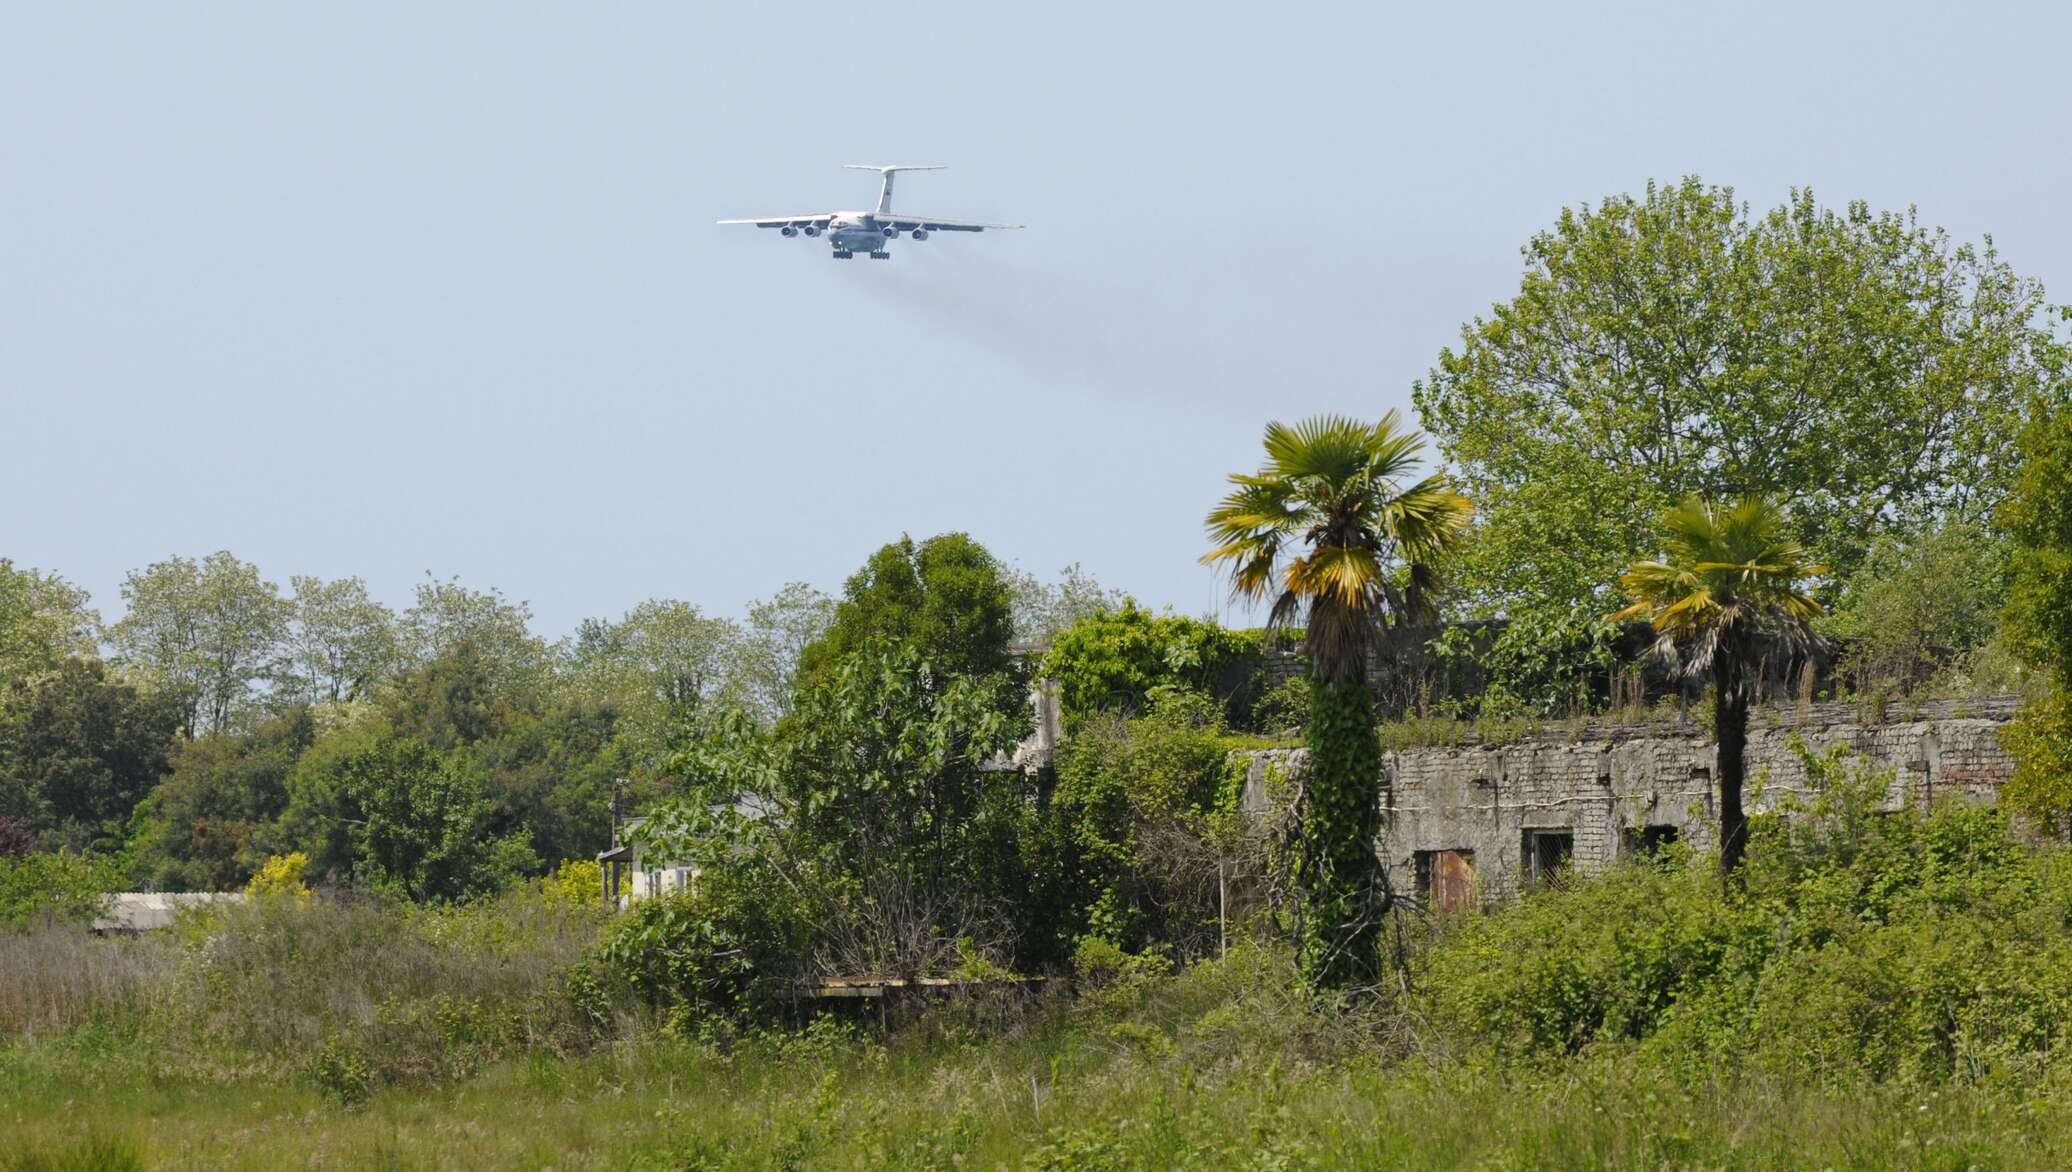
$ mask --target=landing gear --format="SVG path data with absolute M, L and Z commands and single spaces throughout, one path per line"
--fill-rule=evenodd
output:
M 835 250 L 832 254 L 833 259 L 849 259 L 853 257 L 853 252 L 846 250 Z
M 887 251 L 873 251 L 868 254 L 873 259 L 889 259 L 891 254 Z

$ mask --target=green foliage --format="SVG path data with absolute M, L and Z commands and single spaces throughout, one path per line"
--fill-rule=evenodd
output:
M 811 942 L 809 913 L 793 886 L 765 855 L 719 858 L 699 872 L 690 889 L 636 902 L 614 927 L 599 953 L 600 968 L 631 987 L 644 1002 L 666 1013 L 684 1027 L 708 1018 L 740 1020 L 767 1013 L 792 991 L 793 983 L 805 974 L 806 950 Z
M 1216 852 L 1211 817 L 1225 800 L 1226 751 L 1219 707 L 1206 695 L 1163 687 L 1153 692 L 1147 714 L 1133 718 L 1110 714 L 1086 721 L 1060 748 L 1051 803 L 1069 849 L 1071 907 L 1065 930 L 1073 937 L 1088 935 L 1134 950 L 1161 941 L 1198 956 L 1214 941 Z
M 666 755 L 672 735 L 716 699 L 740 702 L 746 682 L 738 666 L 746 633 L 732 621 L 707 616 L 691 603 L 651 599 L 632 609 L 617 623 L 594 619 L 583 622 L 562 662 L 561 688 L 594 706 L 606 704 L 619 714 L 621 742 L 636 759 L 657 763 Z
M 291 605 L 279 597 L 277 585 L 261 578 L 257 567 L 240 561 L 226 550 L 198 561 L 178 556 L 128 575 L 121 589 L 128 611 L 107 633 L 120 662 L 183 704 L 189 733 L 224 728 L 254 703 L 253 686 L 269 674 L 291 614 Z
M 1328 682 L 1312 680 L 1311 719 L 1307 733 L 1310 755 L 1304 782 L 1305 799 L 1298 808 L 1300 843 L 1294 857 L 1293 879 L 1301 895 L 1299 952 L 1305 979 L 1318 988 L 1343 988 L 1371 983 L 1379 971 L 1383 904 L 1374 849 L 1380 818 L 1381 753 L 1374 701 L 1362 681 L 1352 678 Z
M 548 646 L 528 629 L 532 615 L 526 602 L 508 600 L 498 590 L 476 591 L 455 580 L 441 581 L 429 577 L 415 587 L 415 604 L 404 613 L 397 633 L 405 664 L 421 666 L 452 654 L 465 643 L 488 690 L 498 695 L 516 697 L 530 692 L 543 684 L 551 662 Z
M 316 740 L 318 725 L 309 708 L 297 704 L 278 716 L 250 725 L 241 735 L 217 730 L 174 746 L 170 774 L 155 787 L 143 809 L 143 833 L 132 843 L 139 877 L 162 890 L 229 890 L 241 886 L 267 854 L 265 841 L 287 804 L 287 780 L 304 751 Z
M 1017 643 L 1027 646 L 1047 646 L 1057 635 L 1085 619 L 1101 613 L 1118 611 L 1131 602 L 1128 595 L 1102 586 L 1076 563 L 1062 568 L 1058 582 L 1045 583 L 1025 571 L 1011 570 L 1006 574 L 1013 601 L 1013 637 Z
M 2004 737 L 2017 759 L 2017 774 L 2007 788 L 2007 797 L 2019 809 L 2046 824 L 2062 828 L 2072 823 L 2072 408 L 2036 419 L 2023 434 L 2024 468 L 2001 518 L 2014 550 L 2010 563 L 2006 623 L 2013 644 L 2052 677 L 2053 694 L 2031 705 Z
M 1872 543 L 1863 566 L 1845 584 L 1823 633 L 1849 641 L 1847 666 L 1856 691 L 1882 689 L 1908 693 L 1942 673 L 1965 670 L 1996 633 L 2003 600 L 2007 552 L 2002 542 L 1977 526 L 1953 522 L 1926 532 L 1905 535 L 1885 534 Z
M 57 575 L 16 569 L 12 560 L 0 557 L 0 684 L 28 680 L 35 674 L 52 670 L 67 657 L 93 654 L 100 617 L 88 607 L 89 595 Z
M 366 1055 L 357 1048 L 334 1037 L 326 1039 L 312 1061 L 311 1080 L 329 1097 L 341 1105 L 351 1107 L 364 1103 L 371 1093 L 373 1078 Z
M 283 638 L 283 667 L 277 682 L 283 693 L 313 703 L 341 703 L 367 698 L 376 682 L 393 669 L 400 654 L 397 620 L 389 608 L 369 598 L 364 580 L 354 577 L 325 582 L 316 577 L 292 576 L 291 622 Z
M 1012 949 L 1020 910 L 1034 898 L 1019 846 L 1032 809 L 1024 773 L 986 768 L 1027 733 L 1029 715 L 1020 683 L 1006 672 L 984 677 L 941 673 L 914 644 L 869 644 L 822 669 L 801 691 L 794 712 L 775 732 L 765 732 L 744 716 L 718 721 L 678 756 L 675 769 L 686 780 L 682 796 L 656 805 L 637 832 L 653 855 L 710 869 L 731 865 L 745 855 L 757 856 L 810 904 L 820 954 L 847 973 L 918 972 L 953 967 L 959 937 L 978 937 L 987 948 Z
M 1915 1084 L 2020 1078 L 2063 1044 L 2072 998 L 2072 943 L 2062 929 L 2072 910 L 2072 873 L 2062 852 L 2039 853 L 2018 844 L 1998 811 L 1958 804 L 1920 813 L 1880 813 L 1889 775 L 1869 770 L 1838 752 L 1804 758 L 1815 797 L 1784 818 L 1759 819 L 1751 847 L 1744 898 L 1730 898 L 1687 856 L 1617 868 L 1528 898 L 1514 908 L 1466 921 L 1434 947 L 1424 981 L 1439 1021 L 1506 1054 L 1539 1064 L 1603 1045 L 1637 1046 L 1641 1065 L 1694 1072 L 1746 1068 L 1814 1084 L 1893 1079 Z
M 803 582 L 792 582 L 769 599 L 755 602 L 749 606 L 748 633 L 741 669 L 749 702 L 766 723 L 773 723 L 788 713 L 795 693 L 799 668 L 806 650 L 823 637 L 834 619 L 835 601 Z
M 2001 790 L 2001 801 L 2059 834 L 2072 834 L 2072 691 L 2060 686 L 2028 705 L 2000 733 L 2001 741 L 2015 759 L 2015 771 Z
M 802 652 L 799 669 L 802 683 L 811 686 L 848 656 L 874 643 L 908 643 L 920 649 L 935 669 L 948 675 L 989 676 L 1013 669 L 1008 650 L 1013 631 L 1013 595 L 1000 567 L 990 553 L 964 533 L 948 533 L 917 544 L 908 536 L 880 548 L 848 582 L 825 635 Z
M 521 836 L 491 833 L 492 808 L 476 782 L 422 742 L 396 737 L 381 728 L 347 729 L 319 741 L 290 778 L 290 806 L 283 823 L 302 832 L 297 842 L 310 854 L 315 871 L 335 880 L 345 877 L 419 901 L 457 900 L 493 892 L 539 864 Z
M 1422 418 L 1480 507 L 1474 542 L 1454 567 L 1466 608 L 1477 614 L 1532 615 L 1554 638 L 1571 640 L 1561 615 L 1601 615 L 1613 609 L 1616 574 L 1653 550 L 1648 520 L 1685 496 L 1773 495 L 1792 508 L 1795 535 L 1847 579 L 1889 528 L 1983 521 L 2011 486 L 2021 421 L 2041 403 L 2064 400 L 2068 352 L 2036 282 L 2017 276 L 1989 246 L 1958 245 L 1906 215 L 1874 213 L 1862 203 L 1823 209 L 1808 190 L 1754 220 L 1729 190 L 1691 180 L 1562 212 L 1556 224 L 1527 243 L 1520 292 L 1488 318 L 1475 318 L 1413 393 Z
M 1307 724 L 1310 692 L 1307 680 L 1299 676 L 1289 676 L 1258 696 L 1249 718 L 1249 727 L 1269 735 L 1296 735 Z
M 2037 419 L 2023 432 L 2022 451 L 2025 459 L 2014 492 L 2000 518 L 2014 548 L 2010 564 L 2007 621 L 2017 644 L 2037 662 L 2058 673 L 2060 679 L 2072 679 L 2072 407 Z
M 1229 669 L 1259 649 L 1258 635 L 1233 631 L 1211 622 L 1168 614 L 1155 614 L 1126 599 L 1119 609 L 1101 611 L 1082 618 L 1055 636 L 1038 669 L 1040 677 L 1055 684 L 1068 727 L 1099 713 L 1134 713 L 1144 711 L 1153 689 L 1167 686 L 1212 693 Z
M 77 848 L 120 848 L 134 807 L 157 784 L 167 768 L 166 752 L 182 718 L 180 703 L 114 680 L 98 659 L 67 658 L 47 672 L 0 685 L 0 815 L 20 819 L 43 843 Z
M 112 858 L 63 850 L 0 858 L 0 931 L 19 932 L 61 924 L 77 927 L 99 916 L 107 904 L 107 894 L 120 888 L 120 870 Z

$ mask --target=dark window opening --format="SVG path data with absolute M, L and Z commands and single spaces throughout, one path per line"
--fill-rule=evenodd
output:
M 1472 908 L 1475 903 L 1475 878 L 1474 855 L 1471 850 L 1457 850 L 1417 851 L 1415 857 L 1417 887 L 1431 909 L 1443 911 L 1460 911 Z
M 1527 830 L 1523 833 L 1521 855 L 1525 875 L 1529 883 L 1557 888 L 1561 887 L 1563 876 L 1573 857 L 1573 832 L 1568 830 Z
M 1623 834 L 1623 853 L 1631 857 L 1654 858 L 1666 847 L 1678 841 L 1680 837 L 1679 827 L 1671 825 L 1651 825 L 1642 827 L 1628 827 Z

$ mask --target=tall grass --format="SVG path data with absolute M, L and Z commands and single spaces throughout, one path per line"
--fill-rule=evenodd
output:
M 1626 866 L 1483 913 L 1406 927 L 1394 983 L 1350 1004 L 1321 1004 L 1303 992 L 1284 946 L 1240 938 L 1226 957 L 1176 971 L 1155 956 L 1107 956 L 1031 1003 L 943 1002 L 887 1035 L 862 1003 L 765 1029 L 688 1037 L 613 1011 L 608 990 L 585 974 L 604 919 L 533 893 L 442 911 L 356 901 L 274 901 L 214 912 L 153 940 L 11 937 L 0 950 L 0 1019 L 15 1040 L 0 1044 L 0 1168 L 94 1166 L 81 1152 L 148 1167 L 964 1168 L 1373 1167 L 2066 1167 L 2072 1152 L 2072 850 L 2022 843 L 1998 813 L 1964 806 L 1877 816 L 1884 780 L 1828 757 L 1808 767 L 1821 796 L 1794 819 L 1760 824 L 1744 881 L 1727 891 L 1703 856 Z
M 469 905 L 428 909 L 367 898 L 268 898 L 186 912 L 172 930 L 134 938 L 97 939 L 77 929 L 52 929 L 6 939 L 0 951 L 0 1035 L 30 1038 L 86 1028 L 147 1043 L 163 1055 L 218 1067 L 223 1060 L 284 1074 L 360 1078 L 371 1083 L 421 1083 L 466 1074 L 495 1059 L 538 1050 L 557 1054 L 579 1049 L 613 1023 L 608 1004 L 585 1003 L 578 974 L 606 919 L 601 910 L 524 891 Z

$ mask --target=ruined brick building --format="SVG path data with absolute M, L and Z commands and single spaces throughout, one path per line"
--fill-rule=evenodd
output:
M 1705 730 L 1691 721 L 1595 725 L 1547 730 L 1496 745 L 1475 742 L 1403 749 L 1385 754 L 1383 772 L 1384 828 L 1379 846 L 1394 887 L 1442 907 L 1509 897 L 1530 882 L 1555 880 L 1565 868 L 1591 869 L 1677 840 L 1705 849 L 1717 839 L 1716 750 Z M 1991 802 L 2014 768 L 1996 733 L 2017 707 L 2014 697 L 1925 702 L 1871 718 L 1851 704 L 1768 706 L 1753 716 L 1748 749 L 1749 810 L 1756 814 L 1809 791 L 1795 740 L 1817 752 L 1844 745 L 1877 769 L 1893 773 L 1886 808 L 1923 807 L 1946 798 Z M 1259 751 L 1250 764 L 1244 803 L 1250 811 L 1266 814 L 1275 777 L 1301 767 L 1306 750 Z

